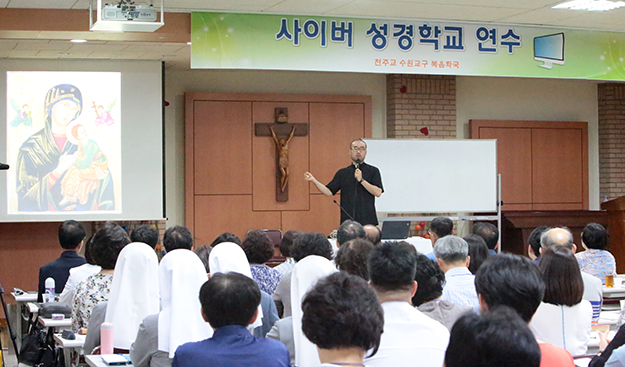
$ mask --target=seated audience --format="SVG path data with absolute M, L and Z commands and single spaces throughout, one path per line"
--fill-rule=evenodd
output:
M 213 248 L 217 245 L 221 243 L 228 242 L 234 243 L 238 245 L 241 245 L 241 241 L 238 236 L 232 233 L 228 232 L 224 232 L 215 239 L 210 245 Z
M 347 242 L 340 247 L 335 259 L 335 264 L 338 270 L 343 271 L 349 274 L 356 275 L 368 281 L 369 279 L 367 264 L 368 256 L 374 246 L 368 239 L 357 238 L 359 239 L 354 239 Z
M 599 347 L 600 353 L 593 358 L 588 365 L 590 367 L 605 367 L 603 366 L 618 367 L 625 366 L 625 359 L 623 359 L 625 351 L 623 347 L 625 344 L 625 324 L 620 326 L 614 337 L 609 343 L 606 337 L 603 333 L 599 333 L 600 342 Z
M 468 246 L 468 255 L 470 258 L 470 263 L 468 267 L 469 271 L 473 274 L 475 274 L 483 262 L 491 255 L 487 246 L 483 238 L 474 234 L 472 234 L 462 238 L 467 242 Z
M 333 259 L 333 251 L 332 246 L 328 240 L 322 233 L 310 232 L 301 235 L 296 238 L 292 250 L 293 260 L 297 262 L 306 257 L 311 255 L 315 255 L 323 257 L 329 260 Z M 273 297 L 281 317 L 288 317 L 292 315 L 291 308 L 291 276 L 292 272 L 288 272 L 282 277 L 273 295 Z
M 439 239 L 452 234 L 453 232 L 453 223 L 450 218 L 444 217 L 437 217 L 432 220 L 430 226 L 430 230 L 428 231 L 433 247 Z M 425 255 L 430 259 L 435 261 L 436 259 L 433 251 Z
M 242 242 L 241 245 L 250 264 L 253 279 L 257 282 L 261 290 L 272 296 L 283 274 L 265 264 L 274 256 L 274 243 L 264 231 L 260 230 L 250 230 Z
M 496 255 L 499 245 L 499 232 L 497 227 L 491 223 L 483 222 L 476 222 L 473 227 L 473 234 L 477 235 L 483 238 L 486 244 L 489 249 L 490 254 Z
M 513 308 L 527 325 L 531 321 L 544 296 L 545 286 L 541 272 L 535 264 L 525 257 L 509 254 L 502 254 L 497 256 L 492 256 L 487 260 L 476 274 L 475 279 L 475 285 L 480 298 L 480 310 L 484 313 L 502 306 Z M 573 359 L 568 351 L 537 339 L 541 352 L 541 367 L 548 367 L 554 366 L 563 367 L 574 367 Z
M 471 305 L 476 312 L 479 308 L 479 304 L 477 295 L 474 284 L 474 276 L 469 270 L 470 258 L 468 255 L 468 245 L 466 241 L 459 237 L 451 235 L 442 238 L 437 241 L 434 247 L 434 253 L 438 264 L 445 273 L 445 283 L 441 299 L 446 300 L 458 305 Z
M 283 263 L 278 265 L 274 269 L 278 271 L 283 275 L 289 272 L 293 269 L 295 265 L 295 261 L 292 256 L 291 251 L 295 239 L 303 233 L 303 232 L 296 230 L 288 230 L 283 236 L 281 240 L 280 247 L 280 252 L 286 259 Z
M 431 260 L 426 256 L 421 254 L 417 254 L 415 280 L 418 286 L 416 292 L 412 298 L 412 304 L 420 311 L 424 314 L 441 323 L 449 330 L 450 330 L 457 319 L 465 313 L 472 311 L 472 306 L 460 306 L 445 300 L 441 299 L 443 287 L 442 285 L 445 280 L 445 275 L 436 262 Z
M 209 265 L 212 276 L 218 273 L 236 272 L 247 276 L 251 279 L 253 279 L 248 261 L 242 248 L 236 244 L 224 242 L 220 244 L 212 250 L 209 256 Z M 278 319 L 278 315 L 276 307 L 271 296 L 265 292 L 261 290 L 261 299 L 258 317 L 251 325 L 254 336 L 264 337 Z
M 198 295 L 201 287 L 208 279 L 204 267 L 195 255 L 188 251 L 176 251 L 163 258 L 158 268 L 158 278 L 161 301 L 161 311 L 145 317 L 140 326 L 135 340 L 130 349 L 130 357 L 134 367 L 170 367 L 175 351 L 181 344 L 203 340 L 212 336 L 214 332 L 209 325 L 204 322 L 199 311 L 201 307 Z
M 593 322 L 597 322 L 599 320 L 601 308 L 603 300 L 603 288 L 600 279 L 581 270 L 581 274 L 584 286 L 583 299 L 589 301 L 593 308 Z M 570 231 L 566 228 L 550 228 L 541 234 L 541 252 L 545 249 L 554 246 L 560 246 L 567 249 L 573 253 L 576 251 L 576 246 L 573 242 L 573 237 Z
M 203 245 L 205 246 L 200 246 L 195 248 L 193 251 L 199 258 L 203 264 L 205 268 L 207 274 L 210 274 L 209 260 L 210 252 L 212 251 L 212 247 L 209 245 Z
M 377 295 L 384 311 L 384 328 L 379 349 L 375 355 L 365 359 L 365 364 L 370 367 L 404 366 L 408 365 L 420 367 L 427 366 L 438 367 L 443 364 L 445 350 L 449 339 L 449 331 L 440 323 L 428 317 L 412 306 L 411 301 L 418 287 L 415 277 L 417 262 L 416 258 L 417 254 L 413 246 L 405 242 L 392 242 L 383 242 L 371 251 L 368 261 L 368 265 L 371 284 Z
M 193 247 L 193 237 L 191 233 L 187 227 L 176 225 L 178 226 L 171 227 L 166 230 L 163 237 L 163 244 L 167 253 L 169 253 L 177 249 L 182 249 L 191 250 Z
M 113 323 L 114 336 L 113 347 L 127 353 L 136 337 L 139 326 L 144 318 L 159 311 L 158 260 L 153 248 L 143 242 L 135 242 L 127 245 L 120 251 L 115 267 L 115 271 L 108 301 L 100 303 L 94 307 L 88 325 L 88 330 L 84 346 L 86 353 L 91 355 L 94 348 L 100 345 L 100 327 L 103 322 Z
M 77 254 L 81 249 L 85 235 L 85 231 L 83 227 L 79 222 L 72 220 L 66 220 L 58 227 L 58 236 L 60 245 L 64 250 L 59 258 L 40 267 L 39 271 L 38 294 L 37 298 L 38 302 L 43 302 L 43 295 L 45 292 L 45 282 L 48 277 L 55 279 L 55 293 L 60 294 L 63 290 L 70 274 L 70 269 L 80 266 L 86 263 L 85 258 Z
M 149 245 L 153 249 L 155 249 L 158 243 L 159 238 L 159 234 L 158 230 L 154 227 L 146 224 L 147 225 L 141 225 L 135 228 L 131 233 L 130 238 L 132 242 L 141 242 Z
M 99 303 L 108 301 L 115 266 L 118 256 L 121 251 L 130 241 L 126 232 L 117 224 L 113 222 L 108 222 L 94 234 L 91 249 L 94 263 L 102 268 L 100 272 L 90 276 L 78 284 L 75 291 L 72 309 L 72 331 L 77 332 L 82 328 L 87 327 L 93 308 Z
M 538 265 L 542 273 L 546 286 L 544 297 L 529 326 L 536 338 L 550 343 L 567 350 L 574 356 L 586 354 L 588 341 L 590 337 L 592 316 L 593 311 L 590 302 L 582 299 L 584 287 L 577 261 L 571 251 L 561 246 L 553 246 L 542 250 L 541 258 Z
M 538 263 L 538 259 L 540 255 L 541 246 L 540 239 L 543 233 L 552 228 L 548 226 L 539 226 L 534 229 L 530 234 L 528 238 L 528 254 L 529 258 L 533 260 L 534 262 Z
M 600 279 L 604 286 L 606 283 L 606 275 L 616 275 L 616 263 L 613 255 L 607 251 L 609 236 L 606 230 L 602 225 L 595 223 L 589 223 L 584 229 L 582 233 L 582 247 L 586 250 L 575 254 L 581 270 Z
M 449 344 L 445 356 L 445 367 L 539 367 L 541 363 L 541 350 L 528 327 L 515 311 L 502 305 L 483 315 L 477 315 L 472 313 L 465 315 L 458 320 L 452 329 Z
M 375 293 L 365 280 L 355 276 L 340 272 L 321 279 L 306 295 L 302 303 L 302 329 L 304 334 L 318 349 L 319 359 L 323 366 L 362 365 L 364 356 L 367 351 L 371 351 L 369 358 L 377 352 L 384 324 L 384 316 Z
M 248 324 L 253 324 L 258 315 L 258 309 L 261 299 L 260 291 L 257 285 L 250 277 L 234 272 L 214 274 L 200 289 L 201 313 L 205 321 L 209 323 L 214 330 L 213 337 L 197 342 L 185 343 L 176 349 L 172 367 L 195 367 L 200 365 L 205 367 L 222 366 L 288 367 L 290 366 L 288 351 L 284 345 L 274 340 L 252 336 L 247 329 Z M 221 244 L 214 249 L 213 253 L 225 245 Z
M 364 230 L 365 230 L 366 238 L 367 239 L 375 246 L 381 243 L 381 231 L 377 226 L 370 224 L 363 226 Z
M 358 222 L 351 220 L 345 220 L 340 226 L 337 231 L 337 246 L 339 247 L 344 244 L 351 240 L 358 238 L 366 238 L 366 233 L 362 225 Z
M 85 243 L 84 247 L 85 249 L 84 254 L 87 262 L 84 264 L 70 269 L 70 274 L 63 290 L 59 297 L 59 302 L 73 305 L 73 299 L 75 290 L 77 285 L 88 277 L 101 271 L 101 267 L 95 264 L 91 254 L 91 244 L 93 237 L 92 235 Z
M 316 367 L 320 365 L 319 355 L 314 344 L 303 335 L 302 328 L 302 302 L 307 292 L 316 284 L 318 280 L 338 271 L 329 259 L 319 256 L 311 255 L 297 262 L 292 274 L 291 294 L 293 309 L 293 316 L 283 321 L 287 325 L 291 319 L 293 333 L 294 355 L 295 366 L 302 367 Z M 281 342 L 284 335 L 281 334 Z

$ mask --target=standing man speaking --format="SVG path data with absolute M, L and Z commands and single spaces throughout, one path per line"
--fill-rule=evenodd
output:
M 380 197 L 383 192 L 382 182 L 380 173 L 377 167 L 369 165 L 364 162 L 367 152 L 367 144 L 361 139 L 356 139 L 351 142 L 350 147 L 350 155 L 352 162 L 350 165 L 337 171 L 331 182 L 326 185 L 321 184 L 310 172 L 305 172 L 305 179 L 314 183 L 318 190 L 326 196 L 331 196 L 336 194 L 340 189 L 341 193 L 340 207 L 341 205 L 341 223 L 348 219 L 352 219 L 364 225 L 369 224 L 378 225 L 375 207 L 375 197 Z

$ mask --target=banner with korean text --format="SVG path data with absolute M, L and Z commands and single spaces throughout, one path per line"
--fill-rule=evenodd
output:
M 470 75 L 597 79 L 602 80 L 625 80 L 625 33 L 534 27 L 422 20 L 390 20 L 337 17 L 195 12 L 192 15 L 192 39 L 191 68 L 204 68 L 322 71 Z

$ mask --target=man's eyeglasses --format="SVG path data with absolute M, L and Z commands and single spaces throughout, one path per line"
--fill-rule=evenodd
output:
M 368 149 L 365 147 L 358 147 L 355 146 L 351 147 L 351 150 L 356 151 L 365 151 Z

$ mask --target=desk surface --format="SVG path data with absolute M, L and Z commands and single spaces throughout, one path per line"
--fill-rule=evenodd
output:
M 71 326 L 72 322 L 72 318 L 66 318 L 62 320 L 53 320 L 49 318 L 46 318 L 38 317 L 38 322 L 42 324 L 43 326 L 48 327 L 67 327 Z
M 85 335 L 81 335 L 75 334 L 76 338 L 75 340 L 66 339 L 61 337 L 61 334 L 54 334 L 54 339 L 58 344 L 64 348 L 82 348 L 84 345 L 85 340 L 86 336 Z
M 88 365 L 92 367 L 109 367 L 107 364 L 102 361 L 102 359 L 101 355 L 85 355 L 85 359 Z M 125 366 L 132 366 L 131 362 Z M 129 360 L 129 355 L 123 355 L 126 356 Z
M 29 291 L 21 295 L 16 295 L 15 292 L 11 292 L 11 294 L 17 302 L 21 302 L 25 303 L 30 302 L 36 302 L 37 300 L 37 292 L 35 291 Z

